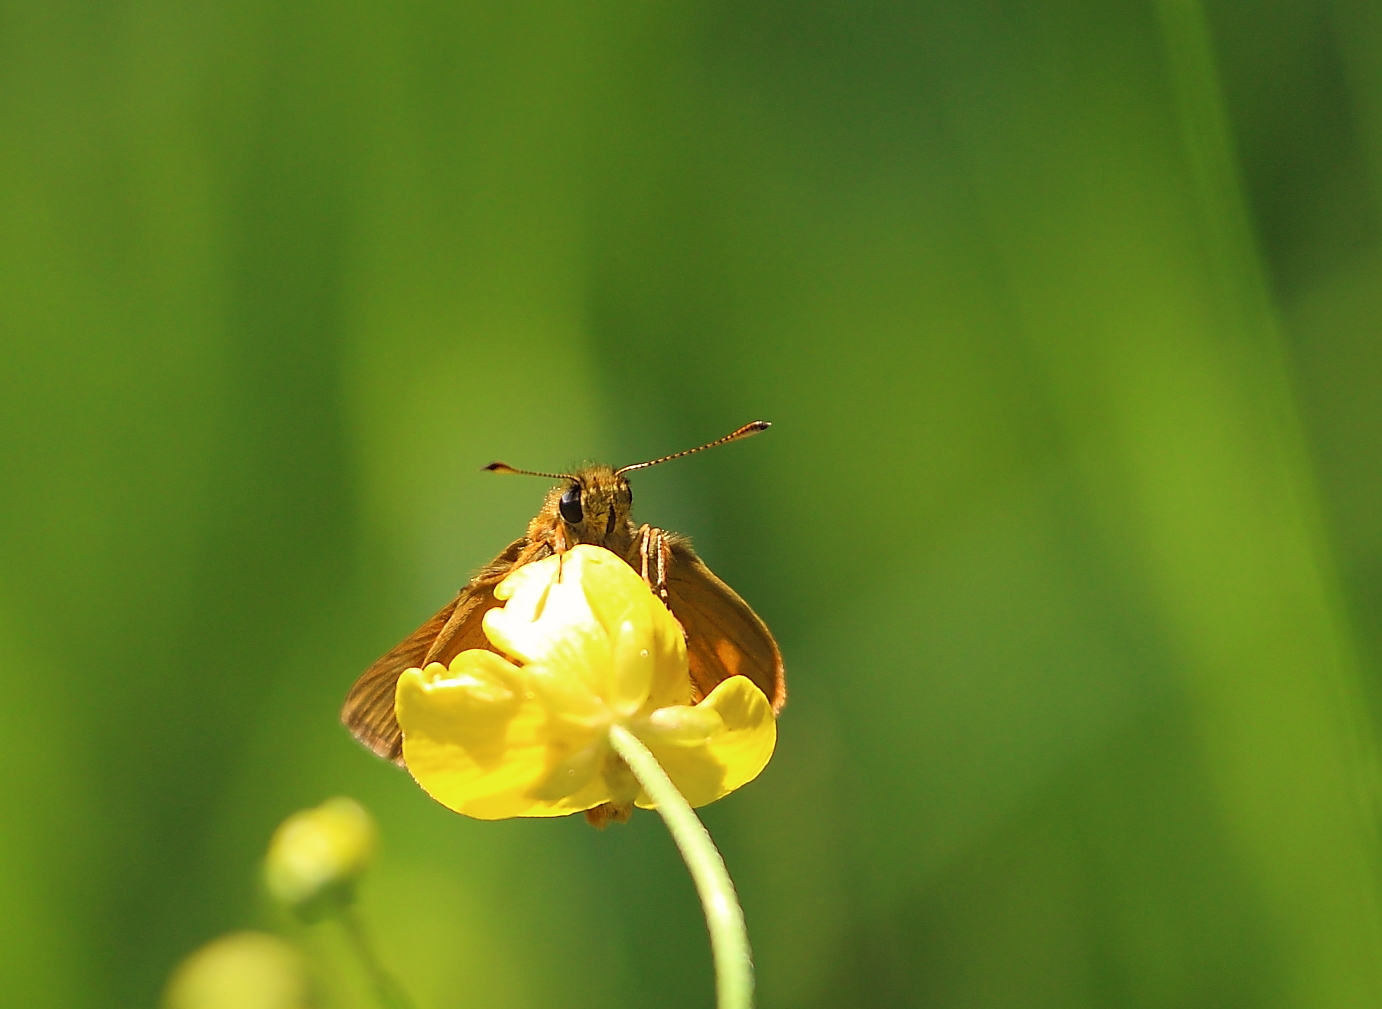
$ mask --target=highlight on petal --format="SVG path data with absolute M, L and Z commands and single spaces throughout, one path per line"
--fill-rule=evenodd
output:
M 609 636 L 593 614 L 581 584 L 586 572 L 588 552 L 598 548 L 578 547 L 561 556 L 554 556 L 519 567 L 495 588 L 495 596 L 506 604 L 487 612 L 482 623 L 486 634 L 495 647 L 525 664 L 541 664 L 558 673 L 583 681 L 596 695 L 607 696 L 612 666 Z
M 713 802 L 757 777 L 772 756 L 776 741 L 776 723 L 771 706 L 761 690 L 744 676 L 732 676 L 718 685 L 699 705 L 663 708 L 629 725 L 659 761 L 675 785 L 694 808 Z M 653 808 L 644 794 L 636 802 L 642 808 Z

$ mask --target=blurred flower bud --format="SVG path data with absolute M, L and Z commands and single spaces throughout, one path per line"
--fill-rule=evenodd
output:
M 270 893 L 301 916 L 309 919 L 345 906 L 353 899 L 355 884 L 368 867 L 375 849 L 376 831 L 371 815 L 357 802 L 349 798 L 333 798 L 319 806 L 293 814 L 279 826 L 271 840 L 265 864 L 265 878 Z
M 187 957 L 173 974 L 164 992 L 164 1009 L 306 1009 L 310 1005 L 308 976 L 304 962 L 295 948 L 275 936 L 247 931 L 222 936 Z

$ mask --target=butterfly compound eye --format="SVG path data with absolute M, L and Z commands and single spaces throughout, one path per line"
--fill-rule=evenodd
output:
M 579 485 L 573 484 L 564 493 L 559 502 L 559 511 L 563 519 L 570 524 L 579 524 L 583 519 L 583 512 L 581 502 L 581 489 Z

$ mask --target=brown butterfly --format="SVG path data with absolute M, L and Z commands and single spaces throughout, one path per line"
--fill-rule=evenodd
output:
M 763 691 L 777 713 L 787 699 L 783 663 L 773 635 L 754 611 L 701 561 L 684 537 L 645 525 L 635 527 L 631 518 L 632 492 L 625 474 L 766 431 L 770 423 L 758 420 L 706 445 L 654 460 L 615 469 L 602 465 L 586 466 L 569 475 L 519 470 L 497 461 L 484 468 L 488 471 L 547 477 L 564 482 L 551 490 L 527 531 L 473 577 L 453 600 L 365 671 L 350 689 L 341 712 L 342 722 L 360 742 L 380 756 L 402 764 L 402 734 L 394 712 L 395 685 L 404 670 L 434 662 L 447 664 L 461 651 L 476 648 L 494 650 L 481 628 L 485 612 L 499 605 L 492 590 L 514 569 L 584 543 L 604 547 L 627 561 L 666 604 L 685 632 L 693 699 L 698 701 L 731 675 L 746 675 Z M 624 809 L 590 817 L 593 822 L 626 817 Z

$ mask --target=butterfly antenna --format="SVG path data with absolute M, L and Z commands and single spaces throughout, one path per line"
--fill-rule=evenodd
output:
M 518 469 L 502 462 L 496 461 L 482 467 L 482 471 L 509 474 L 534 476 L 560 480 L 574 480 L 574 476 L 567 474 L 558 474 Z
M 749 423 L 721 438 L 701 446 L 649 461 L 623 467 L 615 471 L 618 475 L 656 465 L 725 444 L 755 435 L 771 427 L 770 422 L 760 420 Z

